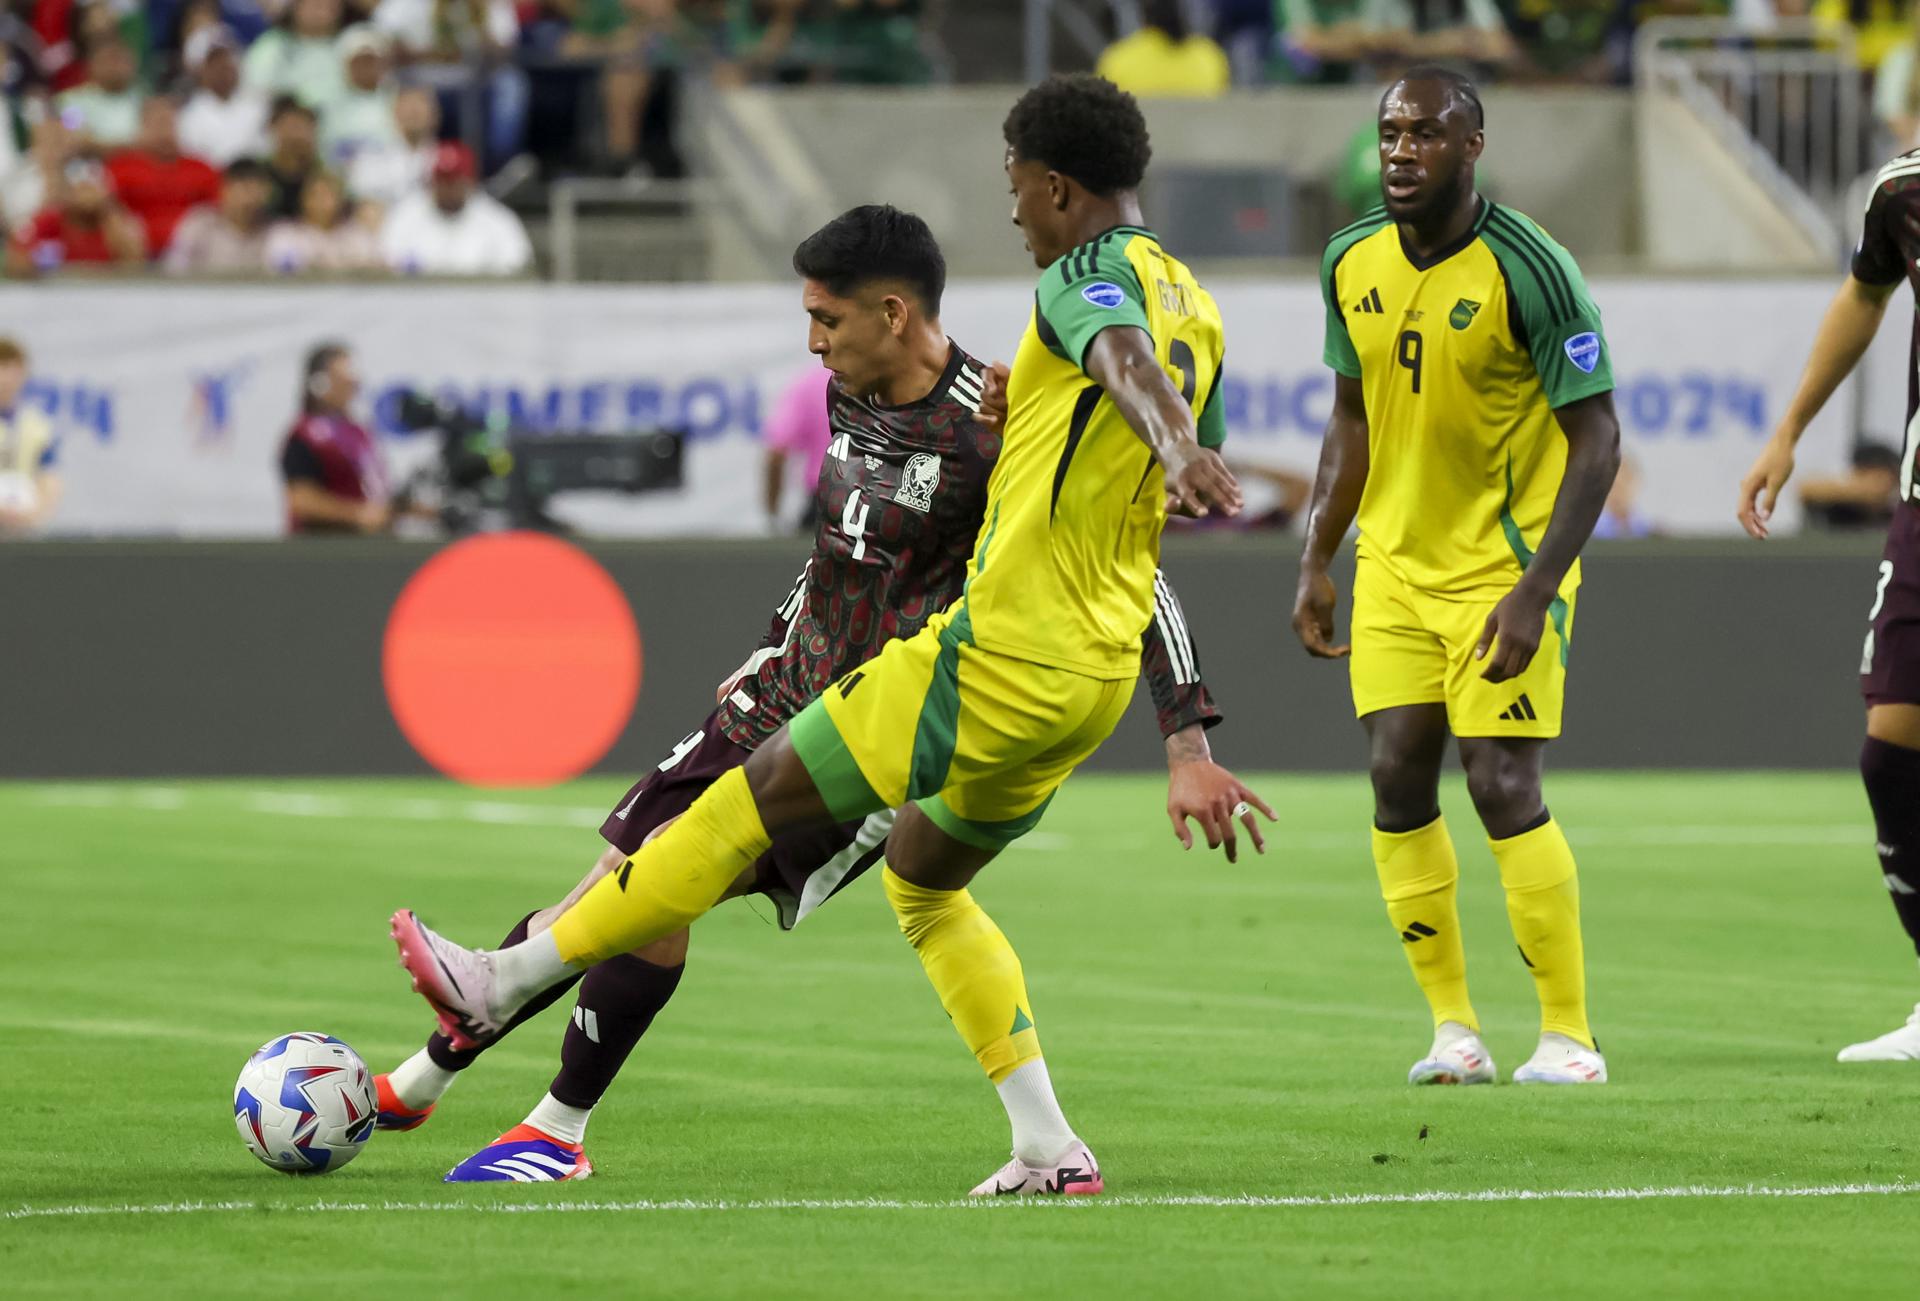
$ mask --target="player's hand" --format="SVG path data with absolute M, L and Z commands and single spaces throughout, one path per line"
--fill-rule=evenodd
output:
M 1237 862 L 1238 845 L 1235 818 L 1243 823 L 1256 852 L 1264 854 L 1265 844 L 1255 810 L 1271 822 L 1277 818 L 1266 802 L 1237 779 L 1233 773 L 1208 758 L 1179 762 L 1170 767 L 1167 811 L 1175 834 L 1185 849 L 1192 849 L 1194 841 L 1189 819 L 1198 821 L 1210 849 L 1224 847 L 1228 862 Z
M 1524 673 L 1538 651 L 1544 632 L 1548 609 L 1555 595 L 1550 592 L 1543 597 L 1523 580 L 1497 604 L 1487 619 L 1474 653 L 1474 659 L 1488 661 L 1481 675 L 1487 681 L 1497 683 L 1517 678 Z
M 1793 473 L 1795 465 L 1792 443 L 1777 433 L 1768 443 L 1740 483 L 1736 516 L 1750 537 L 1763 540 L 1769 536 L 1768 524 L 1781 492 Z
M 1238 514 L 1242 504 L 1241 489 L 1219 453 L 1195 443 L 1182 442 L 1174 445 L 1164 458 L 1169 512 L 1189 518 L 1203 518 L 1214 513 L 1229 518 Z
M 1009 367 L 1003 362 L 994 362 L 987 367 L 983 375 L 982 390 L 978 419 L 989 430 L 996 433 L 1003 432 L 1008 411 L 1007 392 L 1006 388 L 1010 375 Z
M 1334 628 L 1334 613 L 1337 597 L 1336 589 L 1331 579 L 1324 571 L 1308 569 L 1302 571 L 1293 612 L 1292 626 L 1307 652 L 1317 658 L 1337 659 L 1345 657 L 1351 652 L 1348 644 L 1333 644 Z

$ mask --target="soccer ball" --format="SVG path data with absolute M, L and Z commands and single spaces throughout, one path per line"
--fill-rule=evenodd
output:
M 338 1169 L 360 1152 L 373 1131 L 378 1111 L 372 1076 L 361 1058 L 342 1040 L 314 1032 L 295 1032 L 270 1040 L 245 1062 L 233 1094 L 235 1120 L 241 1140 L 262 1163 L 289 1174 L 316 1174 Z

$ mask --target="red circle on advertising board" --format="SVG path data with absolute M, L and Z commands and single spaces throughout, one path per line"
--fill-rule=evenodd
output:
M 629 722 L 639 691 L 643 661 L 640 635 L 625 595 L 604 568 L 577 547 L 543 533 L 509 532 L 467 538 L 437 553 L 406 583 L 390 614 L 383 644 L 383 677 L 389 706 L 403 734 L 428 763 L 451 778 L 482 786 L 539 786 L 578 776 L 603 757 Z

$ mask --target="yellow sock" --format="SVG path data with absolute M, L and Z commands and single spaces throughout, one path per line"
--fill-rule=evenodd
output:
M 882 872 L 883 886 L 908 940 L 918 952 L 924 968 L 954 1026 L 996 1085 L 1020 1066 L 1041 1056 L 1020 961 L 1007 939 L 966 890 L 947 891 L 922 888 L 906 881 L 887 867 Z
M 735 767 L 714 783 L 681 817 L 614 872 L 601 880 L 553 923 L 552 932 L 561 959 L 573 966 L 590 965 L 675 933 L 715 906 L 731 883 L 769 847 L 770 842 L 743 770 Z
M 1593 1044 L 1586 1008 L 1583 945 L 1579 913 L 1579 896 L 1575 859 L 1560 827 L 1551 819 L 1542 826 L 1507 839 L 1490 841 L 1505 887 L 1509 917 L 1516 942 L 1534 980 L 1542 1012 L 1542 1031 L 1566 1035 L 1592 1048 Z
M 1449 1020 L 1478 1031 L 1478 1021 L 1468 996 L 1464 950 L 1457 909 L 1458 862 L 1443 817 L 1407 833 L 1388 833 L 1375 828 L 1372 835 L 1373 856 L 1390 920 L 1401 939 L 1413 974 L 1429 1002 L 1435 1025 Z

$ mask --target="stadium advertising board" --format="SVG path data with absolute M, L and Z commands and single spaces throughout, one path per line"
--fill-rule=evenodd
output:
M 556 514 L 587 529 L 625 535 L 747 534 L 761 530 L 758 431 L 782 385 L 809 365 L 797 293 L 788 287 L 209 286 L 47 286 L 11 292 L 0 310 L 0 330 L 22 337 L 35 358 L 31 399 L 50 409 L 59 430 L 68 491 L 57 533 L 270 536 L 282 530 L 276 454 L 293 415 L 301 358 L 316 341 L 339 338 L 354 347 L 367 388 L 362 405 L 386 443 L 397 476 L 433 454 L 429 441 L 397 427 L 399 396 L 413 388 L 458 401 L 523 431 L 613 432 L 664 425 L 689 434 L 685 488 L 636 498 L 567 497 Z M 1733 485 L 1787 402 L 1831 285 L 1823 280 L 1600 280 L 1595 283 L 1620 383 L 1618 402 L 1645 525 L 1672 534 L 1733 532 Z M 1230 333 L 1224 398 L 1232 457 L 1247 465 L 1311 475 L 1332 382 L 1320 359 L 1324 307 L 1311 281 L 1224 281 L 1215 287 Z M 1028 282 L 955 285 L 943 313 L 950 332 L 981 356 L 1010 355 L 1032 301 Z M 1897 444 L 1905 347 L 1891 327 L 1869 359 L 1861 389 L 1867 433 Z M 1802 470 L 1840 467 L 1850 404 L 1833 403 L 1805 444 Z M 1256 510 L 1278 489 L 1250 484 Z

